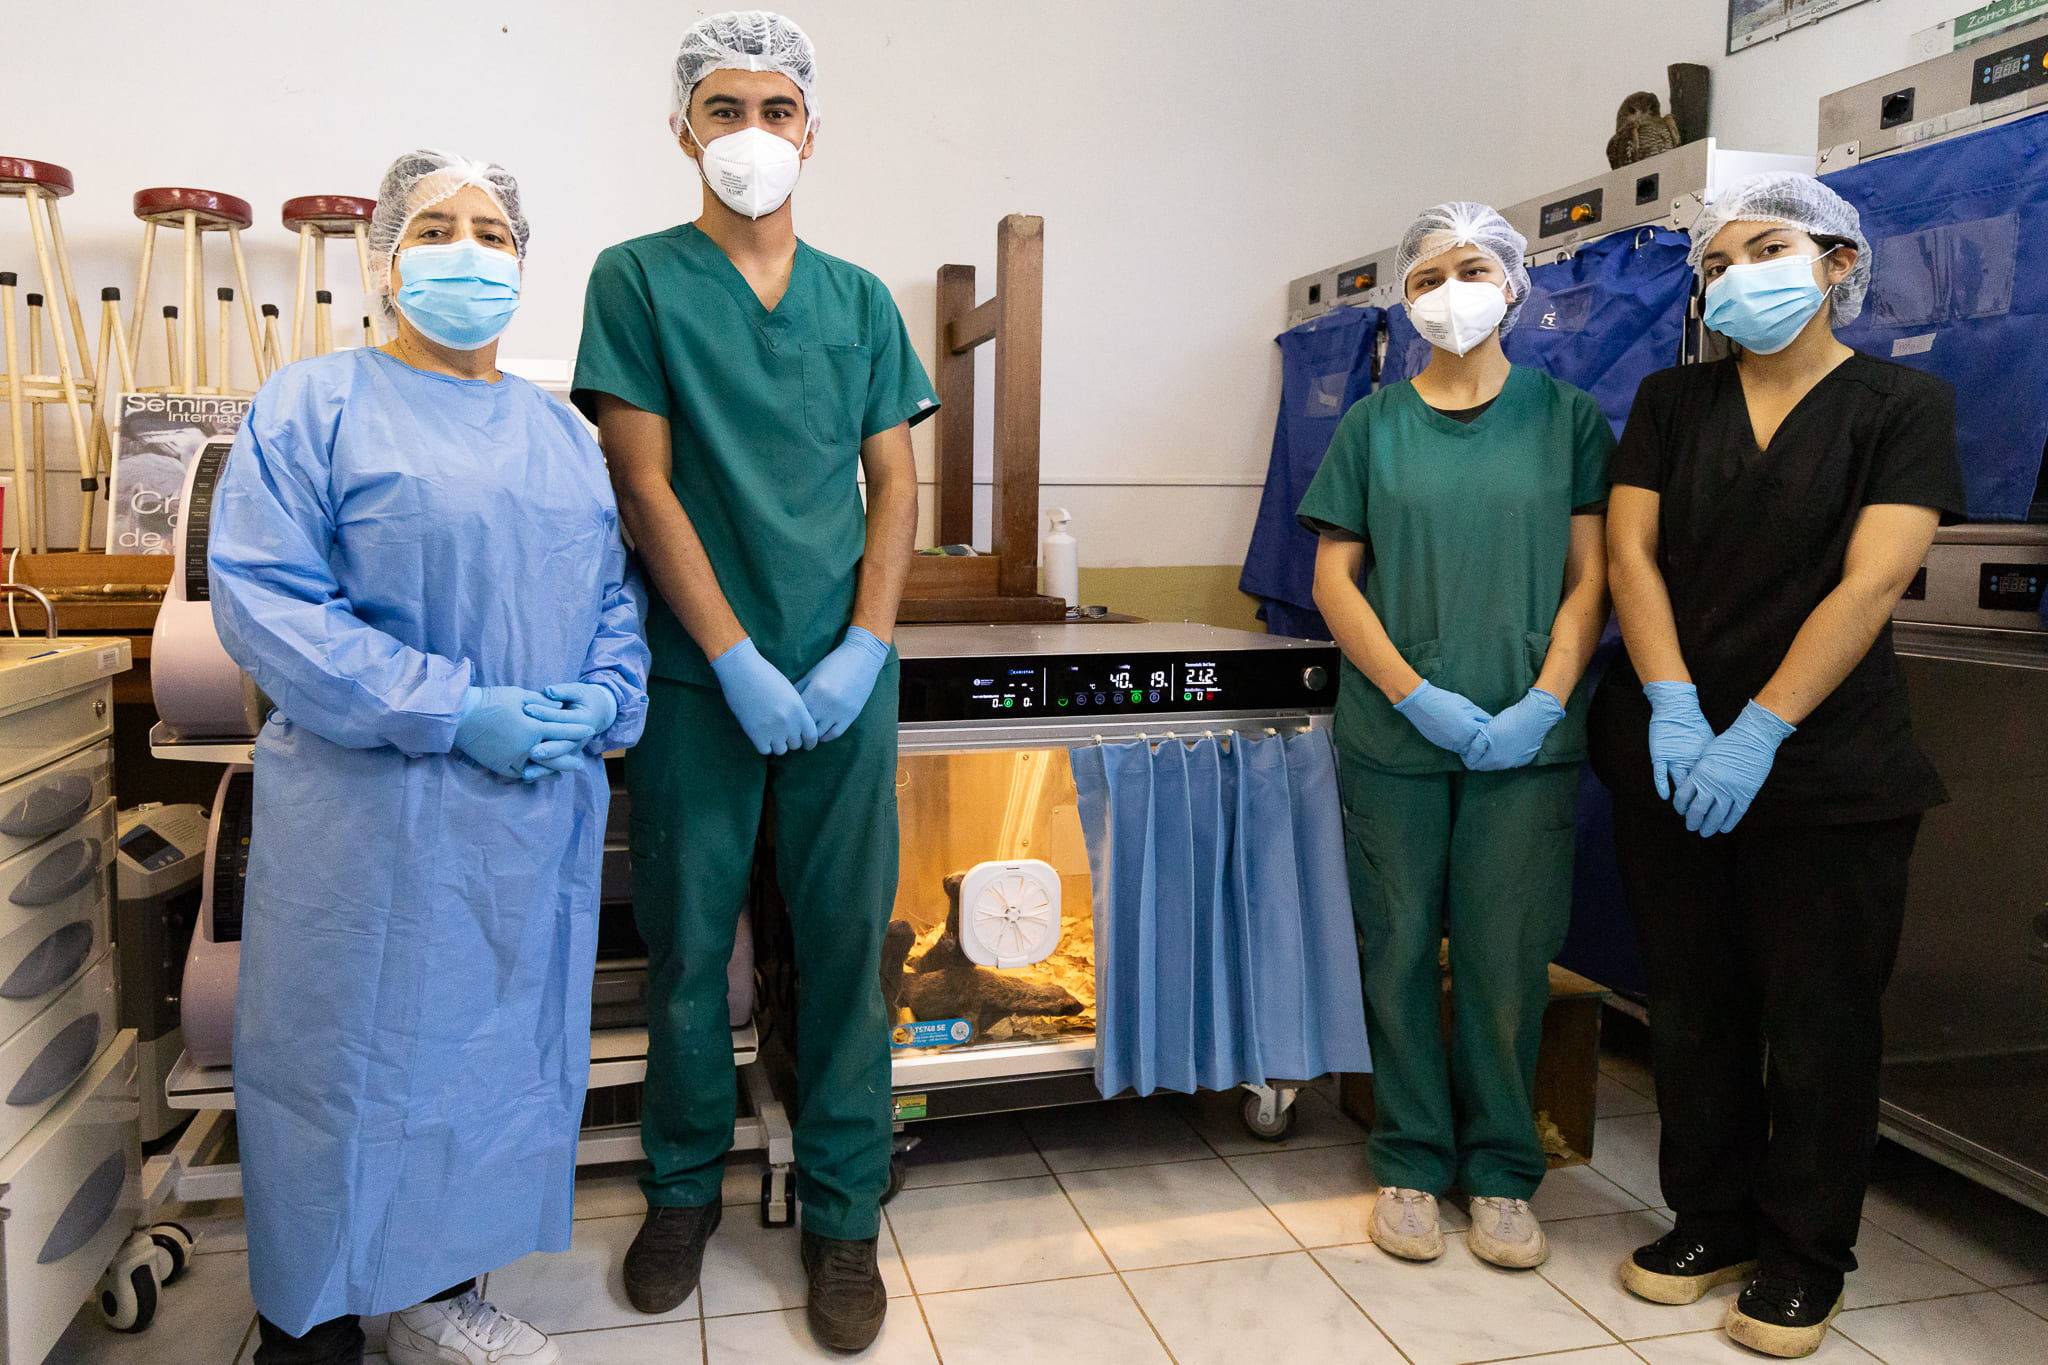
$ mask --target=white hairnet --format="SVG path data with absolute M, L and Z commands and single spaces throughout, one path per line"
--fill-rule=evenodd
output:
M 399 156 L 387 170 L 380 185 L 376 206 L 367 229 L 372 293 L 385 321 L 396 322 L 390 277 L 391 265 L 407 226 L 415 215 L 472 185 L 484 190 L 496 203 L 510 227 L 517 256 L 523 261 L 530 233 L 515 179 L 502 166 L 431 149 L 418 149 Z
M 1730 221 L 1780 222 L 1814 236 L 1846 239 L 1857 247 L 1857 260 L 1844 280 L 1833 289 L 1833 325 L 1842 326 L 1860 315 L 1871 276 L 1872 254 L 1855 207 L 1811 175 L 1775 171 L 1752 177 L 1723 190 L 1691 225 L 1688 262 L 1697 272 L 1714 236 Z
M 1498 329 L 1503 335 L 1511 330 L 1529 294 L 1530 280 L 1524 261 L 1527 240 L 1490 206 L 1470 201 L 1450 201 L 1421 212 L 1406 231 L 1397 251 L 1394 273 L 1405 295 L 1407 278 L 1414 268 L 1460 245 L 1475 246 L 1495 258 L 1505 272 L 1513 298 Z
M 671 132 L 680 136 L 693 90 L 707 75 L 718 70 L 768 71 L 784 75 L 796 85 L 803 98 L 807 116 L 815 120 L 817 112 L 813 89 L 816 63 L 812 41 L 794 21 L 769 11 L 753 10 L 714 14 L 699 21 L 684 35 L 675 61 L 670 123 Z

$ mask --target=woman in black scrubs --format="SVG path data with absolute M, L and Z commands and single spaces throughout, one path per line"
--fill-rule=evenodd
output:
M 1598 693 L 1591 722 L 1595 768 L 1612 791 L 1620 872 L 1648 966 L 1653 1057 L 1662 1122 L 1661 1185 L 1677 1226 L 1623 1263 L 1624 1284 L 1654 1302 L 1692 1303 L 1718 1284 L 1747 1280 L 1725 1323 L 1735 1340 L 1775 1356 L 1805 1356 L 1820 1345 L 1850 1269 L 1876 1131 L 1883 992 L 1900 938 L 1908 862 L 1922 813 L 1946 795 L 1911 733 L 1905 687 L 1889 634 L 1889 613 L 1919 568 L 1942 514 L 1964 512 L 1954 441 L 1953 393 L 1942 379 L 1852 351 L 1831 332 L 1861 310 L 1870 256 L 1853 207 L 1811 177 L 1772 174 L 1726 190 L 1692 228 L 1692 261 L 1705 283 L 1706 323 L 1733 344 L 1732 359 L 1663 371 L 1643 381 L 1615 460 L 1608 527 L 1611 585 L 1628 655 Z

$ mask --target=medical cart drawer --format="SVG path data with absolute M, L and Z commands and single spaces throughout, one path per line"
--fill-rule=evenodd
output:
M 4 1044 L 0 1044 L 0 1152 L 7 1150 L 61 1101 L 117 1032 L 116 965 L 111 954 L 103 954 L 82 978 Z
M 133 1033 L 122 1033 L 69 1099 L 45 1117 L 0 1163 L 0 1323 L 4 1323 L 4 1365 L 32 1365 L 45 1359 L 141 1217 L 141 1194 Z
M 31 917 L 26 923 L 0 939 L 0 1042 L 4 1042 L 50 1004 L 62 990 L 78 979 L 109 945 L 111 907 L 104 878 L 96 885 Z
M 0 786 L 0 860 L 6 859 L 71 826 L 112 796 L 111 742 L 102 743 Z
M 0 935 L 11 935 L 20 924 L 61 902 L 68 902 L 96 886 L 104 891 L 116 850 L 117 805 L 111 797 L 65 831 L 0 863 Z
M 0 714 L 0 781 L 7 781 L 42 768 L 79 749 L 108 737 L 112 731 L 111 681 L 97 681 Z

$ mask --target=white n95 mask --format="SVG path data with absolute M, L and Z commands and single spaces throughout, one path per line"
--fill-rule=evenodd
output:
M 1508 303 L 1504 288 L 1493 283 L 1452 279 L 1406 303 L 1409 318 L 1419 334 L 1434 346 L 1462 357 L 1493 333 L 1506 314 Z
M 702 176 L 719 199 L 735 212 L 754 220 L 776 211 L 787 201 L 798 180 L 802 164 L 798 146 L 760 127 L 749 127 L 715 138 L 707 144 L 700 142 Z

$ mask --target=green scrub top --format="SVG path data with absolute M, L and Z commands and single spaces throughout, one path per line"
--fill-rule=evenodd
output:
M 1339 529 L 1367 543 L 1365 596 L 1401 654 L 1423 678 L 1496 714 L 1526 694 L 1541 670 L 1562 595 L 1572 513 L 1606 498 L 1608 461 L 1617 443 L 1593 397 L 1536 369 L 1516 365 L 1495 402 L 1468 425 L 1429 408 L 1408 381 L 1389 386 L 1356 403 L 1344 417 L 1297 514 L 1309 530 Z M 1461 757 L 1431 744 L 1347 658 L 1343 663 L 1335 725 L 1345 754 L 1388 772 L 1419 773 L 1460 770 Z M 1540 764 L 1580 760 L 1585 754 L 1586 683 L 1582 680 L 1534 761 Z
M 571 400 L 594 422 L 600 392 L 670 421 L 673 489 L 701 539 L 728 603 L 765 658 L 793 680 L 803 676 L 838 643 L 850 621 L 865 538 L 865 513 L 856 478 L 862 440 L 937 411 L 937 398 L 887 288 L 871 273 L 798 242 L 787 291 L 771 312 L 717 244 L 690 223 L 609 247 L 598 256 L 589 283 Z M 708 685 L 716 683 L 706 658 L 657 592 L 647 622 L 655 676 Z

